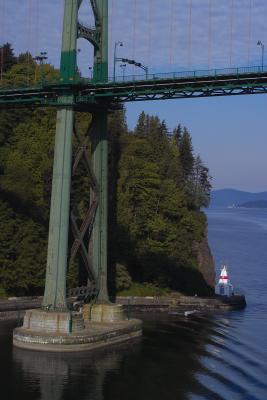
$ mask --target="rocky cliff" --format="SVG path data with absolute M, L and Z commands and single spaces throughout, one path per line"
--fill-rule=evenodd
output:
M 195 242 L 193 246 L 193 249 L 197 259 L 198 264 L 198 268 L 202 275 L 205 280 L 209 286 L 214 287 L 215 285 L 215 265 L 213 257 L 208 243 L 207 236 L 207 234 L 204 239 L 200 242 Z

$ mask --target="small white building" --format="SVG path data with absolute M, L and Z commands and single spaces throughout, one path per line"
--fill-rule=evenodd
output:
M 215 294 L 229 297 L 233 295 L 234 293 L 233 286 L 230 282 L 227 270 L 227 266 L 226 265 L 222 265 L 219 281 L 215 287 Z

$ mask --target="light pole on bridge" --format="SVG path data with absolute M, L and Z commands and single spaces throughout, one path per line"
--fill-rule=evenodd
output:
M 113 68 L 113 80 L 115 83 L 116 73 L 116 65 L 117 61 L 119 61 L 122 59 L 118 59 L 117 56 L 117 46 L 118 46 L 122 47 L 123 45 L 124 44 L 120 41 L 116 41 L 114 47 L 114 51 Z
M 123 76 L 123 80 L 124 82 L 125 74 L 126 64 L 121 64 L 120 67 L 122 70 Z
M 41 83 L 45 82 L 44 81 L 45 75 L 44 66 L 43 68 L 44 62 L 44 61 L 48 59 L 46 51 L 41 51 L 39 55 L 34 58 L 34 60 L 40 63 L 40 67 Z M 36 70 L 35 72 L 35 82 L 36 80 Z
M 264 58 L 264 43 L 263 45 L 262 41 L 259 40 L 257 43 L 258 46 L 261 46 L 262 57 L 261 64 L 262 70 L 263 72 Z

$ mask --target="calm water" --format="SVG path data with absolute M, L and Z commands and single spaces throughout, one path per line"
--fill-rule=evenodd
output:
M 116 400 L 120 399 L 147 400 L 177 400 L 181 399 L 200 400 L 206 399 L 227 400 L 267 400 L 267 324 L 266 320 L 267 304 L 267 210 L 246 210 L 218 209 L 208 211 L 209 225 L 209 239 L 218 267 L 222 261 L 229 263 L 231 280 L 244 291 L 249 305 L 244 311 L 230 312 L 218 315 L 202 315 L 187 319 L 177 316 L 153 315 L 145 316 L 143 338 L 137 342 L 87 354 L 69 355 L 47 354 L 11 349 L 11 334 L 14 323 L 0 323 L 0 381 L 1 399 L 25 399 L 60 400 L 64 399 L 95 400 Z

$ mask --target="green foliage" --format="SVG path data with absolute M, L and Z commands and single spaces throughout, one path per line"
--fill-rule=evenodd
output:
M 26 293 L 38 294 L 43 286 L 46 258 L 47 232 L 42 225 L 25 216 L 16 212 L 5 202 L 0 200 L 0 223 L 2 228 L 0 231 L 0 279 L 2 287 L 10 294 L 22 295 Z
M 10 43 L 6 43 L 1 46 L 0 47 L 0 67 L 1 79 L 4 72 L 5 74 L 13 65 L 17 63 L 17 59 L 14 54 L 14 52 L 12 48 Z
M 192 245 L 197 241 L 201 241 L 205 235 L 206 223 L 205 216 L 198 210 L 209 201 L 210 181 L 208 170 L 199 157 L 194 157 L 191 137 L 187 129 L 178 125 L 173 135 L 169 135 L 166 124 L 157 117 L 141 113 L 134 133 L 128 131 L 124 110 L 109 115 L 109 238 L 108 246 L 109 284 L 113 291 L 135 295 L 157 295 L 166 294 L 166 288 L 194 294 L 197 288 L 198 294 L 205 293 L 208 289 L 199 271 Z M 56 113 L 52 109 L 36 110 L 25 109 L 0 111 L 0 272 L 1 288 L 9 294 L 42 294 L 44 284 L 54 142 Z M 48 64 L 38 65 L 27 52 L 19 56 L 16 62 L 11 63 L 4 74 L 2 82 L 3 86 L 35 84 L 44 80 L 54 80 L 59 72 Z M 90 199 L 90 182 L 86 176 L 85 166 L 80 165 L 72 182 L 71 204 L 82 220 L 86 212 Z M 87 276 L 81 269 L 81 263 L 78 257 L 69 267 L 67 286 L 76 286 L 79 282 L 86 284 Z M 78 131 L 85 132 L 91 119 L 90 115 L 75 113 Z M 79 142 L 74 138 L 74 154 Z M 89 156 L 90 150 L 89 143 L 87 148 Z
M 196 200 L 189 195 L 191 177 L 194 172 L 195 159 L 189 132 L 179 126 L 172 137 L 169 136 L 165 123 L 160 121 L 158 117 L 154 117 L 141 113 L 136 128 L 133 133 L 124 134 L 121 142 L 120 155 L 118 163 L 118 178 L 116 184 L 117 200 L 115 210 L 110 213 L 116 214 L 111 227 L 113 235 L 113 245 L 111 249 L 112 259 L 126 265 L 134 281 L 145 282 L 150 282 L 154 285 L 189 292 L 194 285 L 181 277 L 199 275 L 196 258 L 192 250 L 194 241 L 201 241 L 205 235 L 206 223 L 205 216 L 199 211 L 199 207 L 203 205 L 202 198 L 196 205 Z M 205 283 L 202 278 L 201 284 L 197 276 L 200 291 L 205 292 Z M 202 185 L 196 174 L 196 185 Z M 190 270 L 190 275 L 184 273 Z
M 0 299 L 7 299 L 8 296 L 6 291 L 5 290 L 1 285 L 0 288 Z
M 182 134 L 179 140 L 178 138 L 178 142 L 180 154 L 180 158 L 184 177 L 185 183 L 193 170 L 194 160 L 193 151 L 192 140 L 190 135 L 187 129 L 185 127 Z
M 120 264 L 116 264 L 116 287 L 118 291 L 121 291 L 126 290 L 130 288 L 132 284 L 132 279 L 126 267 Z
M 118 296 L 138 296 L 142 297 L 151 296 L 165 296 L 169 294 L 170 293 L 170 289 L 166 288 L 161 288 L 153 284 L 144 282 L 145 283 L 133 283 L 131 287 L 127 290 L 122 290 L 117 293 Z

